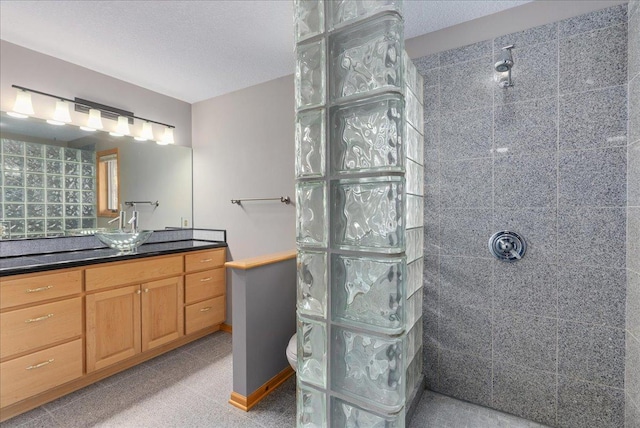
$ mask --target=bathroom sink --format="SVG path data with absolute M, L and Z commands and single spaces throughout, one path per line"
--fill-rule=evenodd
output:
M 103 228 L 78 228 L 76 229 L 66 229 L 64 232 L 66 236 L 78 236 L 95 235 L 96 233 L 103 232 L 115 231 L 115 229 Z
M 153 232 L 154 231 L 146 230 L 135 232 L 126 232 L 118 230 L 112 230 L 110 231 L 103 231 L 95 233 L 95 236 L 103 243 L 110 247 L 110 248 L 120 250 L 121 253 L 129 253 L 134 251 L 141 245 L 146 242 Z

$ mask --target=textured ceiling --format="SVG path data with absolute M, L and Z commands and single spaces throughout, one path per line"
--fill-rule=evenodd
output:
M 0 0 L 0 38 L 8 41 L 191 103 L 206 99 L 293 73 L 294 67 L 292 25 L 292 0 L 138 1 L 48 1 Z M 405 37 L 410 38 L 519 5 L 529 1 L 445 1 L 405 0 Z

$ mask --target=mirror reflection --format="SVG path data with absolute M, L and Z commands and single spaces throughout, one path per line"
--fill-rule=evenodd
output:
M 114 226 L 108 223 L 113 217 L 117 217 L 120 205 L 128 201 L 150 200 L 160 202 L 156 205 L 138 206 L 140 227 L 147 229 L 161 229 L 167 227 L 192 227 L 192 159 L 191 148 L 171 145 L 161 146 L 151 142 L 140 142 L 128 137 L 115 137 L 100 131 L 87 133 L 72 125 L 58 126 L 51 125 L 40 119 L 15 119 L 2 112 L 0 117 L 0 236 L 4 239 L 34 238 L 66 235 L 65 231 L 80 231 Z

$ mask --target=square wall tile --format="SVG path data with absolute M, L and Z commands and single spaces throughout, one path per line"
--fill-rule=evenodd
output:
M 627 19 L 627 5 L 621 4 L 581 15 L 563 20 L 559 22 L 559 37 L 563 38 L 575 35 L 580 33 L 589 32 L 598 29 L 626 23 Z
M 447 117 L 440 121 L 440 138 L 442 142 L 440 149 L 440 155 L 442 160 L 451 160 L 487 157 L 491 156 L 493 128 L 493 112 L 491 108 L 485 108 L 483 109 L 462 111 L 460 112 L 451 112 Z
M 494 312 L 493 349 L 494 360 L 530 368 L 552 372 L 556 370 L 556 331 L 557 319 L 523 315 L 499 311 Z
M 464 306 L 461 306 L 457 303 L 442 299 L 440 302 L 440 315 L 438 321 L 438 334 L 440 349 L 444 350 L 453 351 L 458 353 L 487 359 L 491 359 L 491 333 L 492 329 L 491 310 Z
M 440 297 L 442 304 L 446 303 L 452 307 L 458 306 L 462 307 L 491 309 L 493 292 L 492 263 L 491 259 L 481 258 L 457 257 L 442 255 L 440 259 L 439 273 Z
M 603 89 L 591 90 L 579 93 L 567 94 L 560 97 L 559 116 L 559 146 L 561 150 L 580 149 L 625 145 L 627 141 L 627 100 L 626 86 L 622 85 Z
M 557 251 L 556 253 L 557 237 L 557 217 L 555 208 L 524 208 L 520 209 L 516 208 L 504 209 L 499 208 L 494 211 L 494 226 L 495 230 L 510 230 L 516 232 L 525 239 L 527 246 L 525 256 L 525 260 L 529 262 L 544 263 L 556 263 Z
M 625 354 L 625 334 L 623 329 L 616 329 L 608 327 L 559 320 L 558 329 L 558 373 L 565 376 L 585 380 L 612 387 L 624 388 Z
M 562 60 L 559 65 L 559 86 L 561 94 L 587 91 L 593 89 L 625 84 L 627 80 L 627 24 L 622 24 L 581 34 L 559 40 L 559 56 Z
M 492 51 L 492 45 L 490 40 L 486 40 L 479 42 L 448 50 L 440 53 L 440 66 L 446 66 L 490 55 Z
M 474 357 L 441 350 L 439 354 L 438 375 L 438 387 L 435 391 L 467 401 L 485 406 L 491 406 L 492 365 L 491 360 Z
M 627 332 L 626 337 L 626 361 L 625 388 L 626 392 L 634 403 L 640 402 L 640 339 Z
M 640 257 L 637 256 L 640 254 L 640 207 L 628 207 L 627 212 L 627 267 L 636 273 L 640 273 Z
M 574 379 L 559 375 L 558 386 L 558 407 L 557 422 L 558 426 L 570 428 L 619 428 L 624 426 L 624 394 L 623 390 Z
M 501 49 L 505 46 L 513 44 L 517 47 L 524 47 L 524 46 L 547 42 L 557 39 L 557 34 L 558 22 L 552 23 L 527 29 L 522 31 L 501 36 L 494 39 L 494 48 L 495 52 Z
M 626 181 L 627 151 L 626 147 L 602 149 L 560 152 L 559 159 L 558 200 L 560 207 L 573 206 L 618 207 L 626 206 Z
M 490 55 L 478 59 L 445 67 L 440 67 L 440 98 L 442 113 L 453 111 L 457 111 L 468 110 L 491 105 L 492 101 L 491 97 L 495 82 L 486 76 L 492 69 L 492 60 Z M 425 99 L 425 109 L 427 102 Z
M 626 307 L 626 330 L 640 340 L 640 274 L 631 270 L 627 270 L 627 284 Z
M 492 407 L 511 414 L 518 415 L 527 419 L 552 426 L 555 424 L 556 412 L 556 374 L 551 372 L 544 372 L 506 364 L 496 363 L 493 369 L 493 396 Z
M 563 319 L 620 328 L 625 328 L 625 309 L 626 273 L 625 269 L 607 269 L 609 268 L 560 264 L 558 275 L 558 316 Z
M 424 224 L 424 255 L 439 255 L 440 251 L 440 220 L 439 215 L 432 215 L 429 213 L 425 213 Z
M 494 151 L 499 154 L 507 154 L 527 152 L 555 151 L 557 147 L 557 113 L 556 98 L 544 98 L 536 100 L 499 106 L 495 110 Z
M 628 116 L 629 122 L 629 133 L 628 140 L 629 144 L 634 143 L 638 143 L 640 140 L 640 72 L 629 82 L 628 89 L 628 94 L 629 112 Z M 638 42 L 638 49 L 640 49 L 640 42 Z M 640 13 L 637 19 L 640 20 Z M 638 31 L 640 34 L 640 26 Z
M 628 70 L 629 80 L 630 80 L 636 77 L 640 74 L 640 14 L 634 13 L 630 18 L 628 24 L 629 28 L 628 33 Z M 639 4 L 636 2 L 631 2 L 629 7 L 631 8 L 632 3 Z
M 494 178 L 495 184 L 494 197 L 496 210 L 502 207 L 510 208 L 515 207 L 550 207 L 555 208 L 557 199 L 557 175 L 556 152 L 534 154 L 520 154 L 494 157 Z
M 416 67 L 418 72 L 424 77 L 428 75 L 428 71 L 432 70 L 440 66 L 439 57 L 440 59 L 440 53 L 434 53 L 436 54 L 427 55 L 419 58 L 413 59 L 413 62 Z M 428 79 L 425 79 L 425 86 L 426 84 Z
M 512 70 L 513 87 L 501 88 L 491 79 L 484 78 L 491 83 L 496 106 L 501 105 L 541 98 L 554 97 L 557 93 L 558 60 L 557 55 L 557 41 L 553 41 L 522 47 L 516 45 L 512 52 L 514 63 Z M 491 66 L 499 59 L 499 52 L 495 51 Z M 484 76 L 488 73 L 493 73 L 493 67 L 483 70 Z
M 550 317 L 555 317 L 557 308 L 557 265 L 532 261 L 525 258 L 515 263 L 494 260 L 494 300 L 496 309 L 506 311 L 532 315 L 538 315 Z
M 625 428 L 640 428 L 640 407 L 631 401 L 628 394 L 625 405 Z
M 563 236 L 563 246 L 568 251 L 558 251 L 558 258 L 559 264 L 570 265 L 584 265 L 599 266 L 611 268 L 625 268 L 625 245 L 601 245 L 605 242 L 614 242 L 623 243 L 626 239 L 626 208 L 618 208 L 566 207 L 560 210 L 558 216 L 558 236 Z
M 440 167 L 441 201 L 442 209 L 453 208 L 490 208 L 492 205 L 492 162 L 490 158 L 441 162 Z
M 492 209 L 443 209 L 441 212 L 440 229 L 441 255 L 448 255 L 491 258 L 487 245 L 488 240 L 493 233 L 492 220 Z M 465 243 L 461 246 L 457 243 Z

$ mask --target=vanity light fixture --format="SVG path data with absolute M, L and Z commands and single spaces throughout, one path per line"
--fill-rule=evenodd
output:
M 66 101 L 62 100 L 58 100 L 56 103 L 56 107 L 52 119 L 48 119 L 47 123 L 54 125 L 60 126 L 69 123 L 71 123 L 71 119 L 69 109 L 69 105 Z
M 34 114 L 34 112 L 31 100 L 31 94 L 25 90 L 19 89 L 16 96 L 16 100 L 14 106 L 13 111 L 6 113 L 12 117 L 21 118 L 26 118 L 29 116 Z
M 169 127 L 166 127 L 162 138 L 161 140 L 157 141 L 157 144 L 164 145 L 174 144 L 173 129 Z
M 140 135 L 133 138 L 138 141 L 142 141 L 153 140 L 153 136 L 152 125 L 150 122 L 143 122 L 142 127 L 142 131 Z
M 88 114 L 89 118 L 85 126 L 79 128 L 86 131 L 94 131 L 98 129 L 103 129 L 102 118 L 117 121 L 116 129 L 109 133 L 114 136 L 121 136 L 130 135 L 130 126 L 137 120 L 142 121 L 142 133 L 134 138 L 139 141 L 154 140 L 152 124 L 161 125 L 165 127 L 164 137 L 157 143 L 163 145 L 175 143 L 173 133 L 174 126 L 160 122 L 136 116 L 131 112 L 79 98 L 71 99 L 16 85 L 11 85 L 18 90 L 13 111 L 6 113 L 14 117 L 25 118 L 35 113 L 30 99 L 32 93 L 56 99 L 56 107 L 52 119 L 47 120 L 50 124 L 59 125 L 72 122 L 68 105 L 73 104 L 77 112 Z
M 115 132 L 110 132 L 110 135 L 118 137 L 121 137 L 129 134 L 129 125 L 128 118 L 124 116 L 118 116 L 118 121 Z

